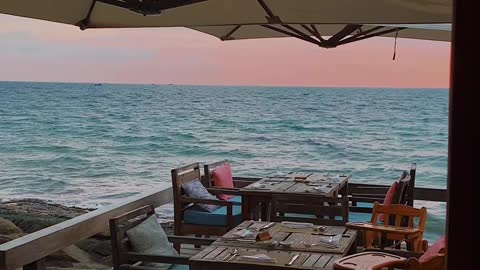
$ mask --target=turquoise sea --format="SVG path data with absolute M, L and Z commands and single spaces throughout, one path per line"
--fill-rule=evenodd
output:
M 234 176 L 261 176 L 280 171 L 309 171 L 352 174 L 352 182 L 389 184 L 414 162 L 417 162 L 417 186 L 445 188 L 447 164 L 448 91 L 444 89 L 378 89 L 354 88 L 253 87 L 193 86 L 171 85 L 140 85 L 0 82 L 0 199 L 5 200 L 16 198 L 38 198 L 69 205 L 88 207 L 100 207 L 153 188 L 170 185 L 170 169 L 191 162 L 210 162 L 226 159 L 231 160 Z M 418 201 L 415 206 L 427 206 L 429 213 L 427 239 L 433 240 L 443 233 L 445 220 L 445 204 Z M 166 207 L 159 213 L 167 219 L 172 217 L 171 207 Z

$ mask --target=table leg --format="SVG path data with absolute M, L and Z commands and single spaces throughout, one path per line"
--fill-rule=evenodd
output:
M 270 204 L 268 202 L 262 201 L 261 204 L 261 220 L 264 221 L 270 221 Z
M 250 196 L 242 196 L 242 216 L 243 220 L 251 220 L 251 201 Z

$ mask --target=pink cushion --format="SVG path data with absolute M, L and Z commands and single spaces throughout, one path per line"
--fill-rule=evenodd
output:
M 445 252 L 446 243 L 445 240 L 445 236 L 441 236 L 431 247 L 430 246 L 427 250 L 419 259 L 420 263 L 422 263 L 426 262 L 434 257 L 439 254 L 444 254 Z
M 392 204 L 398 185 L 399 184 L 398 181 L 395 181 L 390 187 L 385 196 L 383 204 L 385 205 L 389 205 Z M 379 214 L 379 216 L 378 217 L 381 222 L 384 222 L 384 218 L 383 214 Z
M 215 187 L 224 188 L 232 188 L 234 187 L 233 183 L 233 179 L 230 164 L 226 163 L 220 166 L 219 166 L 212 172 L 212 176 L 214 184 Z M 228 200 L 234 197 L 231 195 L 219 194 L 218 193 L 217 198 L 221 200 Z

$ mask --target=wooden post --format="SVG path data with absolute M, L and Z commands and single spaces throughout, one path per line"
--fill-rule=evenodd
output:
M 407 187 L 407 191 L 408 197 L 407 195 L 408 200 L 407 201 L 407 205 L 414 207 L 415 193 L 415 189 L 416 171 L 416 163 L 414 163 L 411 165 L 410 174 L 410 179 L 409 184 Z
M 452 55 L 449 118 L 449 149 L 448 172 L 447 233 L 447 269 L 474 269 L 472 264 L 474 260 L 473 253 L 474 249 L 472 243 L 476 233 L 472 229 L 474 213 L 472 195 L 479 179 L 478 172 L 478 166 L 479 162 L 478 155 L 474 150 L 479 143 L 478 124 L 480 113 L 480 106 L 473 101 L 478 101 L 478 72 L 476 68 L 478 56 L 478 43 L 474 42 L 475 36 L 471 27 L 478 16 L 475 1 L 469 1 L 455 0 L 453 10 L 453 24 Z
M 43 258 L 31 263 L 24 266 L 23 265 L 23 270 L 44 270 L 46 269 L 46 265 L 45 258 Z

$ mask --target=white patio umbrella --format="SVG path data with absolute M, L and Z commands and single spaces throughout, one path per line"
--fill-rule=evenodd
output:
M 278 37 L 295 37 L 325 47 L 332 47 L 375 36 L 397 36 L 401 38 L 409 38 L 450 41 L 451 0 L 242 0 L 1 0 L 0 5 L 0 13 L 15 15 L 74 25 L 82 29 L 93 28 L 173 27 L 183 26 L 216 36 L 223 40 Z

